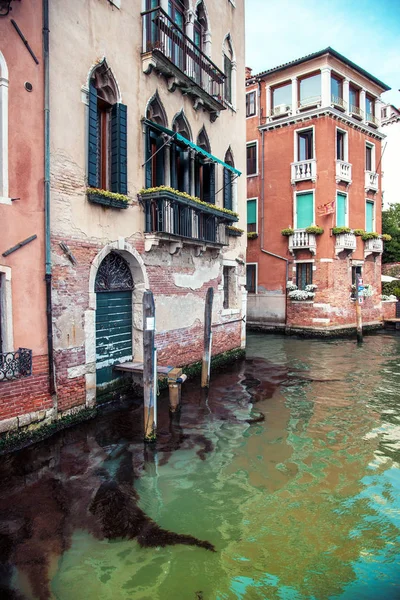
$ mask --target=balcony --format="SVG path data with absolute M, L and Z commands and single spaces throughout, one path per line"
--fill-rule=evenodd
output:
M 0 382 L 17 379 L 32 375 L 32 350 L 20 348 L 16 351 L 12 352 L 0 353 Z
M 337 255 L 343 251 L 347 251 L 352 252 L 356 250 L 356 236 L 352 233 L 343 233 L 336 235 L 335 250 L 335 254 Z
M 149 251 L 154 246 L 158 246 L 161 241 L 169 243 L 169 250 L 172 255 L 185 244 L 197 247 L 198 254 L 208 248 L 219 250 L 224 246 L 229 244 L 226 227 L 239 220 L 236 214 L 231 212 L 225 212 L 210 204 L 200 203 L 189 197 L 184 197 L 178 192 L 166 190 L 141 193 L 140 199 L 145 213 L 145 250 Z
M 364 256 L 365 258 L 372 254 L 382 254 L 383 252 L 383 243 L 382 239 L 378 238 L 374 239 L 369 239 L 365 241 L 364 250 Z
M 375 128 L 378 128 L 379 126 L 379 121 L 377 117 L 370 113 L 367 113 L 366 116 L 366 121 L 367 123 Z
M 290 235 L 288 242 L 289 251 L 293 256 L 296 250 L 309 250 L 314 256 L 316 253 L 316 235 L 308 233 L 303 229 L 296 229 L 293 235 Z
M 300 99 L 298 102 L 298 109 L 301 110 L 310 109 L 316 107 L 320 107 L 322 99 L 321 96 L 313 96 L 308 98 Z
M 341 181 L 348 183 L 352 183 L 352 166 L 351 164 L 341 160 L 336 160 L 336 182 L 338 183 Z
M 223 91 L 225 75 L 194 43 L 174 22 L 161 7 L 142 12 L 142 65 L 144 73 L 149 74 L 153 69 L 167 78 L 169 91 L 173 92 L 177 86 L 185 94 L 193 97 L 195 109 L 204 108 L 210 112 L 214 117 L 218 116 L 219 111 L 224 109 L 223 98 Z
M 331 104 L 336 108 L 342 111 L 346 111 L 347 107 L 347 103 L 345 102 L 343 98 L 333 95 L 331 95 Z
M 316 181 L 316 159 L 310 159 L 308 160 L 291 163 L 291 184 L 298 182 L 308 180 Z
M 368 191 L 377 192 L 378 190 L 378 175 L 376 172 L 370 171 L 365 171 L 365 190 Z
M 358 106 L 351 104 L 350 103 L 349 111 L 350 115 L 359 120 L 363 120 L 364 118 L 364 113 Z

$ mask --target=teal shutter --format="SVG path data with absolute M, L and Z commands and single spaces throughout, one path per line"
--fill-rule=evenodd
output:
M 215 205 L 215 163 L 210 164 L 205 164 L 203 167 L 203 177 L 204 185 L 203 183 L 204 191 L 204 201 Z
M 127 106 L 117 103 L 112 107 L 111 116 L 111 191 L 123 194 L 127 194 Z
M 345 194 L 338 193 L 336 203 L 337 201 L 336 214 L 336 227 L 342 227 L 346 226 L 347 206 L 347 198 Z
M 164 149 L 161 149 L 164 143 L 164 141 L 162 137 L 158 135 L 156 139 L 156 148 L 157 154 L 155 158 L 156 166 L 156 185 L 159 186 L 164 185 L 165 181 L 164 162 Z
M 256 216 L 257 218 L 256 211 L 256 201 L 255 199 L 253 200 L 248 200 L 247 203 L 247 221 L 248 225 L 256 224 Z
M 99 149 L 99 123 L 97 107 L 97 90 L 91 81 L 89 89 L 89 112 L 88 135 L 88 186 L 96 188 L 99 186 L 99 165 L 98 161 Z
M 374 203 L 372 202 L 367 201 L 366 204 L 366 232 L 373 232 L 374 212 Z
M 150 130 L 147 126 L 145 137 L 145 188 L 152 188 L 152 170 L 151 151 L 150 134 Z
M 312 225 L 313 221 L 313 193 L 305 193 L 301 194 L 297 194 L 296 199 L 296 228 L 303 229 Z
M 231 210 L 232 210 L 232 176 L 231 171 L 228 170 L 230 169 L 224 168 L 224 208 Z
M 171 146 L 171 187 L 174 189 L 178 189 L 177 186 L 177 148 L 176 144 L 172 143 Z

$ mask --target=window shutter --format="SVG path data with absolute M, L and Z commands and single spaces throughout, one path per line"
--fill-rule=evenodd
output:
M 247 203 L 247 220 L 248 224 L 255 224 L 257 220 L 256 208 L 256 200 L 248 200 Z
M 148 127 L 146 128 L 145 141 L 145 188 L 152 188 L 152 168 L 151 153 L 150 132 L 150 128 Z
M 232 176 L 230 171 L 226 168 L 224 168 L 224 208 L 231 210 L 232 210 Z
M 157 153 L 155 163 L 156 161 L 156 185 L 159 186 L 164 185 L 165 181 L 164 160 L 164 149 L 161 150 L 162 145 L 163 147 L 164 142 L 163 138 L 159 135 L 156 140 L 156 149 Z
M 123 194 L 127 194 L 127 109 L 126 105 L 118 103 L 112 106 L 111 117 L 111 191 Z
M 178 189 L 177 186 L 177 148 L 175 143 L 172 143 L 171 146 L 171 160 L 170 158 L 171 164 L 171 187 L 174 189 Z
M 210 180 L 210 197 L 209 201 L 211 204 L 215 204 L 215 164 L 210 164 L 209 166 Z
M 99 124 L 97 106 L 97 91 L 93 83 L 90 83 L 89 92 L 89 112 L 88 135 L 88 186 L 96 188 L 99 186 L 99 166 L 98 162 L 99 146 Z
M 296 215 L 296 228 L 303 229 L 311 225 L 313 221 L 313 216 L 314 212 L 313 207 L 314 202 L 312 193 L 302 193 L 296 195 L 296 208 L 297 206 Z

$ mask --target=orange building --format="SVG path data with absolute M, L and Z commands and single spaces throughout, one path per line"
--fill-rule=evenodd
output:
M 0 433 L 16 429 L 32 422 L 50 420 L 54 413 L 49 381 L 46 307 L 46 280 L 49 288 L 50 282 L 45 270 L 45 251 L 44 114 L 44 74 L 42 0 L 27 2 L 0 2 Z
M 355 308 L 352 289 L 357 273 L 361 275 L 365 287 L 362 310 L 364 323 L 376 326 L 381 323 L 383 311 L 394 307 L 381 303 L 381 258 L 383 243 L 381 236 L 381 142 L 384 137 L 380 132 L 380 94 L 389 87 L 332 49 L 328 48 L 253 76 L 248 68 L 246 82 L 248 238 L 247 263 L 248 321 L 250 326 L 270 327 L 285 326 L 291 330 L 336 331 L 355 326 Z

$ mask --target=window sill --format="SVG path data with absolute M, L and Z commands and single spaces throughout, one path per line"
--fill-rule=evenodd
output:
M 240 309 L 229 308 L 227 309 L 223 309 L 221 313 L 221 316 L 231 316 L 240 314 Z
M 253 174 L 249 174 L 248 173 L 247 178 L 255 177 L 258 177 L 259 175 L 259 173 L 257 172 Z
M 11 205 L 12 203 L 12 202 L 11 198 L 3 197 L 0 196 L 0 204 Z

